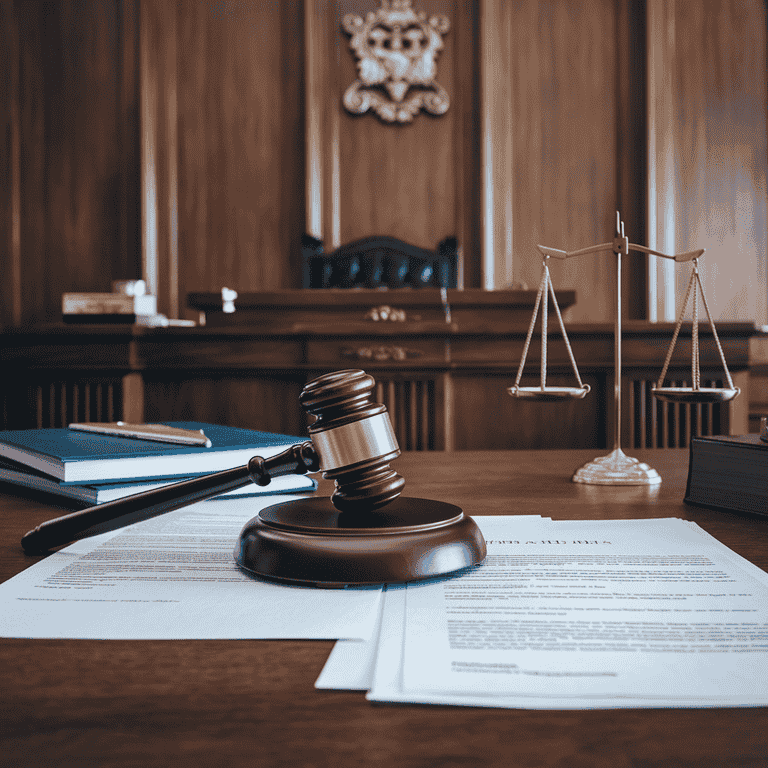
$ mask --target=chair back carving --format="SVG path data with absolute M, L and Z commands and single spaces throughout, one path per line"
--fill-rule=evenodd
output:
M 458 243 L 455 237 L 446 238 L 432 251 L 414 246 L 392 237 L 384 236 L 373 236 L 359 240 L 341 247 L 334 252 L 325 254 L 322 241 L 305 234 L 302 239 L 302 288 L 390 288 L 457 287 L 458 257 Z

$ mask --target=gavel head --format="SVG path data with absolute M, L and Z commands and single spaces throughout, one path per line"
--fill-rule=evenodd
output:
M 373 377 L 360 370 L 352 369 L 326 374 L 308 383 L 301 394 L 300 401 L 304 409 L 318 418 L 308 429 L 320 459 L 323 476 L 336 481 L 336 489 L 331 498 L 333 505 L 343 513 L 365 513 L 384 506 L 399 496 L 405 485 L 405 479 L 389 467 L 389 461 L 397 457 L 400 451 L 385 405 L 373 402 L 371 394 L 376 385 Z

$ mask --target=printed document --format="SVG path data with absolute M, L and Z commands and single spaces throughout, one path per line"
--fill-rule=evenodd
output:
M 385 632 L 390 633 L 392 622 L 396 623 L 400 639 L 402 636 L 403 617 L 402 610 L 387 613 L 387 618 L 383 620 L 384 610 L 382 601 L 377 622 L 371 637 L 367 640 L 338 640 L 314 686 L 321 689 L 362 690 L 367 691 L 371 688 L 382 622 L 386 621 Z M 515 530 L 520 532 L 526 523 L 532 524 L 541 520 L 540 516 L 502 516 L 472 517 L 486 537 L 498 529 L 498 535 L 502 535 L 509 530 L 510 521 L 515 521 Z M 388 585 L 388 590 L 397 589 L 392 585 Z
M 345 640 L 337 642 L 316 684 L 320 688 L 343 688 L 369 691 L 368 699 L 376 701 L 425 703 L 452 705 L 536 709 L 578 709 L 644 707 L 694 707 L 761 706 L 768 703 L 768 684 L 760 668 L 764 660 L 752 665 L 754 682 L 723 691 L 709 680 L 706 668 L 721 663 L 723 656 L 736 656 L 738 668 L 744 656 L 755 658 L 765 652 L 759 650 L 759 634 L 752 633 L 752 650 L 692 651 L 656 651 L 673 655 L 681 661 L 672 671 L 678 681 L 692 675 L 687 688 L 673 684 L 674 694 L 665 696 L 596 694 L 587 687 L 576 694 L 562 694 L 556 685 L 553 693 L 538 695 L 521 685 L 521 690 L 503 693 L 479 680 L 475 691 L 422 690 L 413 685 L 404 687 L 404 659 L 416 637 L 406 634 L 406 601 L 416 592 L 433 591 L 433 602 L 445 604 L 445 591 L 452 579 L 388 586 L 383 597 L 379 631 L 368 641 Z M 768 575 L 730 550 L 693 523 L 673 519 L 651 520 L 584 522 L 576 524 L 581 535 L 598 524 L 601 530 L 645 531 L 643 538 L 653 534 L 665 542 L 663 549 L 675 548 L 676 541 L 689 550 L 693 549 L 727 572 L 734 582 L 753 589 L 752 616 L 760 616 L 759 606 L 768 590 Z M 474 517 L 489 542 L 489 555 L 503 554 L 505 545 L 495 541 L 519 540 L 525 530 L 519 519 L 496 517 Z M 672 614 L 685 615 L 685 610 L 673 607 L 684 604 L 682 589 L 674 588 L 657 573 L 656 578 L 671 594 L 648 594 L 650 613 L 663 617 Z M 537 535 L 557 542 L 564 533 L 573 533 L 574 523 L 541 521 L 529 516 L 526 522 L 538 526 Z M 586 590 L 578 591 L 572 582 L 574 614 L 593 613 L 583 610 Z M 686 590 L 692 595 L 693 585 L 703 594 L 702 579 L 689 570 Z M 507 665 L 514 663 L 516 650 L 510 649 L 501 652 Z M 456 576 L 453 580 L 463 581 L 485 565 Z M 741 625 L 765 623 L 765 611 L 757 622 L 738 620 Z M 632 659 L 640 651 L 613 651 Z M 489 613 L 487 604 L 478 610 L 487 622 Z M 733 632 L 736 621 L 722 621 Z M 446 675 L 434 688 L 438 688 L 451 679 Z M 717 607 L 714 603 L 703 609 L 707 613 Z M 689 623 L 700 625 L 713 622 L 709 620 Z M 664 623 L 681 624 L 666 617 Z M 678 575 L 674 581 L 685 583 Z M 594 583 L 589 575 L 585 583 Z M 603 609 L 602 597 L 597 607 Z M 498 589 L 502 582 L 492 585 Z M 635 578 L 627 571 L 627 578 Z M 603 636 L 601 642 L 611 640 Z
M 405 595 L 402 680 L 403 692 L 506 696 L 510 695 L 646 699 L 657 704 L 688 699 L 759 704 L 768 703 L 768 688 L 764 672 L 768 665 L 768 592 L 765 581 L 739 563 L 737 557 L 684 522 L 672 519 L 661 521 L 589 521 L 544 523 L 537 535 L 518 535 L 512 526 L 504 537 L 488 536 L 488 560 L 458 578 L 435 583 L 409 583 Z
M 573 697 L 514 695 L 483 695 L 404 691 L 402 686 L 403 637 L 405 622 L 405 602 L 407 587 L 389 585 L 385 591 L 382 607 L 381 632 L 376 642 L 338 641 L 335 647 L 356 648 L 373 646 L 374 659 L 367 698 L 372 701 L 544 710 L 567 710 L 629 708 L 753 706 L 762 704 L 754 701 L 754 697 L 734 697 L 726 701 L 705 698 L 667 699 L 662 702 L 645 698 L 617 697 Z M 339 681 L 341 677 L 340 670 L 328 670 Z
M 370 638 L 379 616 L 380 586 L 329 590 L 272 583 L 246 574 L 234 563 L 233 550 L 242 527 L 264 507 L 299 496 L 204 501 L 113 532 L 79 541 L 37 563 L 0 586 L 0 637 L 38 638 L 141 639 L 301 639 Z

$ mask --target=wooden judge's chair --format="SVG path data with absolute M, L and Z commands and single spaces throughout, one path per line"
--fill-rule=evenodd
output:
M 370 289 L 391 288 L 457 288 L 458 244 L 455 237 L 446 238 L 432 251 L 411 245 L 394 237 L 384 236 L 370 236 L 345 245 L 330 253 L 325 253 L 322 241 L 305 234 L 302 239 L 302 288 L 337 289 L 365 288 Z

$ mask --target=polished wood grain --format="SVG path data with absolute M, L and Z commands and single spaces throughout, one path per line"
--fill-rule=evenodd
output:
M 685 3 L 676 3 L 677 23 L 675 28 L 678 54 L 677 109 L 682 118 L 676 125 L 676 140 L 689 150 L 678 180 L 679 246 L 683 251 L 693 247 L 705 247 L 709 250 L 702 262 L 702 279 L 714 317 L 723 319 L 750 315 L 759 325 L 768 322 L 768 276 L 763 266 L 768 245 L 768 205 L 766 183 L 768 164 L 766 153 L 766 88 L 762 81 L 767 69 L 765 40 L 766 4 L 758 0 L 742 3 L 719 2 L 698 13 Z M 677 277 L 678 293 L 682 290 L 686 276 L 684 272 Z M 692 118 L 695 109 L 705 116 L 704 121 Z M 678 309 L 683 302 L 678 296 Z
M 0 135 L 5 137 L 5 151 L 0 153 L 0 179 L 5 180 L 0 185 L 0 263 L 5 265 L 5 277 L 0 283 L 0 327 L 19 325 L 22 317 L 21 296 L 21 242 L 20 237 L 21 215 L 19 75 L 19 27 L 12 0 L 4 0 L 0 5 L 0 70 L 6 74 L 0 81 Z
M 768 753 L 768 715 L 765 708 L 556 711 L 503 710 L 456 707 L 369 704 L 361 692 L 322 691 L 312 688 L 333 644 L 326 641 L 85 641 L 0 639 L 3 744 L 0 765 L 17 768 L 54 764 L 61 766 L 184 766 L 247 765 L 259 768 L 397 765 L 407 768 L 514 766 L 518 768 L 596 768 L 762 766 Z M 594 452 L 583 451 L 469 452 L 402 455 L 393 465 L 406 479 L 407 494 L 458 504 L 472 515 L 539 514 L 559 520 L 676 517 L 691 520 L 762 569 L 768 569 L 764 519 L 714 512 L 682 504 L 688 459 L 685 451 L 646 451 L 635 454 L 658 470 L 664 480 L 659 488 L 586 486 L 569 482 L 574 469 L 594 457 Z M 58 511 L 33 495 L 11 496 L 7 485 L 0 499 L 0 579 L 7 579 L 39 559 L 23 555 L 18 541 L 27 530 Z M 328 494 L 329 481 L 322 481 L 320 493 Z
M 529 292 L 448 291 L 452 322 L 446 323 L 439 290 L 388 291 L 391 307 L 405 313 L 406 321 L 373 321 L 367 316 L 383 299 L 378 291 L 329 292 L 303 291 L 246 295 L 235 315 L 223 315 L 211 294 L 197 297 L 212 321 L 203 328 L 71 327 L 59 326 L 27 332 L 8 331 L 0 336 L 0 362 L 17 373 L 0 384 L 4 428 L 63 426 L 70 408 L 64 401 L 95 382 L 112 382 L 118 401 L 121 385 L 123 417 L 151 421 L 183 419 L 221 422 L 237 426 L 255 426 L 289 434 L 302 434 L 298 396 L 302 384 L 322 373 L 348 368 L 364 368 L 393 393 L 386 400 L 402 447 L 430 450 L 557 448 L 613 445 L 613 325 L 572 325 L 567 331 L 580 374 L 593 390 L 582 400 L 556 404 L 514 400 L 506 391 L 515 381 L 524 348 L 532 298 Z M 659 405 L 649 392 L 659 376 L 675 325 L 630 321 L 623 327 L 622 445 L 642 447 L 686 447 L 693 425 L 698 434 L 744 434 L 750 430 L 749 413 L 763 402 L 750 385 L 751 342 L 759 337 L 753 323 L 720 323 L 719 335 L 733 380 L 743 393 L 730 404 L 702 408 Z M 568 350 L 560 333 L 552 333 L 547 346 L 547 382 L 577 386 Z M 725 378 L 712 331 L 700 326 L 700 365 L 704 387 Z M 680 331 L 670 364 L 667 382 L 691 383 L 691 326 Z M 538 332 L 530 344 L 523 373 L 522 386 L 539 385 L 542 354 Z M 563 305 L 574 298 L 563 293 Z
M 647 201 L 649 153 L 647 126 L 647 79 L 646 0 L 616 0 L 617 24 L 616 40 L 617 124 L 617 207 L 625 223 L 625 235 L 634 243 L 647 244 Z M 626 319 L 648 319 L 647 259 L 640 254 L 633 254 L 632 258 L 625 259 L 622 265 L 622 317 Z
M 304 228 L 302 77 L 303 48 L 302 43 L 303 10 L 300 3 L 246 3 L 200 3 L 176 6 L 178 37 L 179 237 L 179 291 L 182 298 L 192 291 L 231 287 L 239 291 L 280 289 L 300 285 L 299 239 Z
M 512 43 L 516 79 L 513 112 L 515 164 L 513 210 L 517 278 L 532 286 L 538 285 L 542 260 L 534 247 L 538 244 L 569 250 L 609 241 L 613 234 L 617 195 L 616 126 L 616 13 L 614 3 L 596 0 L 575 4 L 565 1 L 543 4 L 531 0 L 513 4 Z M 575 288 L 578 296 L 577 304 L 566 313 L 567 320 L 609 321 L 615 310 L 615 260 L 607 253 L 551 265 L 552 280 L 556 288 Z
M 649 0 L 649 49 L 654 70 L 649 114 L 651 194 L 649 202 L 650 223 L 660 246 L 665 243 L 679 252 L 699 248 L 708 249 L 701 263 L 702 280 L 714 318 L 752 317 L 759 325 L 768 322 L 767 283 L 765 264 L 768 224 L 768 206 L 766 202 L 766 5 L 760 0 L 696 3 Z M 689 270 L 677 270 L 674 275 L 677 291 L 675 311 L 681 310 Z
M 308 423 L 299 404 L 299 396 L 307 379 L 306 373 L 300 370 L 293 372 L 278 369 L 257 375 L 200 372 L 195 376 L 181 378 L 168 372 L 145 374 L 143 378 L 144 411 L 142 420 L 151 423 L 162 421 L 199 421 L 224 424 L 248 428 L 257 423 L 261 430 L 299 436 L 305 434 Z
M 426 13 L 427 17 L 440 12 L 449 16 L 451 28 L 443 38 L 444 47 L 437 57 L 437 80 L 447 91 L 452 102 L 444 115 L 436 117 L 422 111 L 410 124 L 386 124 L 374 114 L 353 115 L 346 112 L 340 103 L 340 95 L 358 76 L 354 55 L 349 49 L 349 38 L 340 28 L 341 19 L 347 12 L 362 13 L 377 7 L 375 3 L 359 3 L 347 0 L 334 4 L 337 12 L 329 16 L 328 21 L 337 31 L 333 39 L 337 59 L 339 91 L 325 94 L 324 98 L 339 104 L 339 156 L 341 160 L 342 182 L 339 187 L 340 235 L 342 245 L 373 234 L 391 235 L 423 248 L 432 249 L 446 237 L 456 235 L 456 214 L 466 202 L 467 184 L 473 183 L 457 173 L 465 158 L 465 147 L 456 143 L 460 135 L 455 127 L 465 109 L 471 109 L 471 104 L 461 103 L 462 91 L 456 89 L 457 81 L 472 74 L 471 62 L 459 60 L 455 53 L 456 30 L 465 25 L 472 26 L 473 3 L 420 2 L 418 10 Z
M 339 95 L 344 91 L 339 79 L 338 64 L 340 54 L 340 21 L 336 13 L 336 4 L 325 0 L 304 0 L 304 95 L 305 137 L 306 233 L 322 241 L 333 249 L 341 246 L 341 219 L 340 204 L 341 168 L 339 129 L 341 108 Z
M 453 116 L 454 171 L 458 193 L 454 210 L 453 232 L 459 243 L 458 289 L 482 286 L 482 251 L 480 246 L 484 228 L 488 223 L 483 213 L 481 198 L 480 171 L 478 167 L 481 129 L 478 119 L 481 108 L 481 96 L 478 80 L 480 52 L 479 32 L 480 20 L 480 3 L 455 3 L 460 11 L 450 32 L 455 64 L 454 70 L 453 97 L 456 109 Z M 494 288 L 511 288 L 512 282 L 495 282 Z M 454 17 L 451 8 L 447 5 L 442 11 Z
M 702 274 L 716 318 L 768 321 L 766 294 L 766 15 L 763 0 L 717 0 L 710 3 L 649 0 L 570 0 L 466 3 L 426 0 L 415 5 L 428 14 L 445 13 L 452 23 L 438 60 L 438 79 L 449 91 L 452 106 L 441 118 L 420 113 L 411 125 L 387 125 L 371 114 L 355 116 L 344 112 L 340 95 L 355 76 L 355 63 L 340 25 L 343 13 L 375 10 L 378 0 L 307 0 L 303 3 L 209 2 L 183 4 L 160 0 L 68 0 L 48 6 L 29 0 L 3 0 L 0 6 L 0 119 L 6 150 L 0 154 L 0 323 L 15 326 L 57 319 L 63 290 L 104 291 L 113 279 L 146 276 L 157 292 L 161 312 L 192 317 L 185 300 L 190 292 L 281 290 L 300 286 L 299 239 L 305 229 L 333 247 L 370 234 L 389 234 L 432 248 L 446 235 L 456 235 L 462 248 L 460 287 L 538 285 L 537 242 L 568 250 L 611 239 L 615 209 L 621 210 L 632 242 L 708 247 Z M 566 320 L 610 321 L 615 299 L 613 261 L 606 253 L 555 265 L 552 278 L 559 289 L 577 289 L 579 299 Z M 644 317 L 648 286 L 645 257 L 634 253 L 624 266 L 622 305 L 630 319 Z
M 495 0 L 486 0 L 480 4 L 480 64 L 481 110 L 480 121 L 482 184 L 483 233 L 481 247 L 482 286 L 489 289 L 499 286 L 511 286 L 514 282 L 514 229 L 513 202 L 516 193 L 513 175 L 514 163 L 513 124 L 517 116 L 514 106 L 515 71 L 513 67 L 513 5 Z
M 298 36 L 302 26 L 301 4 L 254 3 L 181 5 L 163 0 L 152 0 L 141 5 L 142 181 L 144 271 L 158 297 L 158 310 L 173 318 L 183 316 L 186 296 L 191 291 L 229 286 L 242 290 L 275 289 L 300 284 L 298 248 L 303 224 L 302 176 L 301 75 L 302 49 Z
M 157 297 L 157 311 L 173 318 L 179 318 L 179 221 L 178 202 L 179 170 L 178 143 L 178 37 L 175 4 L 169 0 L 140 3 L 140 43 L 138 72 L 140 80 L 140 120 L 142 240 L 142 276 L 147 284 L 147 291 Z
M 0 256 L 3 266 L 3 322 L 19 324 L 60 318 L 62 292 L 110 290 L 110 280 L 140 277 L 138 217 L 138 84 L 136 78 L 137 9 L 133 0 L 88 0 L 44 6 L 34 2 L 4 2 L 1 31 L 10 48 L 4 50 L 5 60 L 3 110 L 5 123 L 3 153 L 3 236 Z
M 592 391 L 584 399 L 542 404 L 534 401 L 519 400 L 510 396 L 507 389 L 514 384 L 516 371 L 487 371 L 481 378 L 470 371 L 458 371 L 453 375 L 454 407 L 454 444 L 462 449 L 495 448 L 576 448 L 604 445 L 606 438 L 606 379 L 586 369 L 581 374 L 583 382 L 590 385 Z M 547 378 L 548 386 L 578 386 L 572 373 L 551 373 Z M 537 367 L 535 362 L 521 380 L 521 386 L 539 386 L 540 380 Z M 562 365 L 552 370 L 562 371 Z

